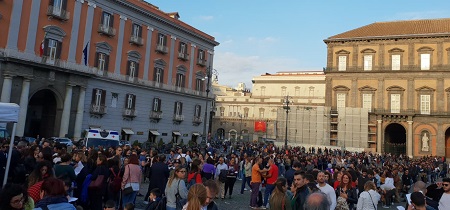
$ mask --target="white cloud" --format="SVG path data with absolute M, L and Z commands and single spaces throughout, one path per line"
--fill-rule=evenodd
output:
M 219 73 L 218 79 L 220 84 L 227 85 L 232 87 L 236 87 L 239 82 L 244 82 L 248 88 L 252 88 L 252 84 L 251 81 L 253 77 L 261 75 L 267 72 L 270 73 L 274 73 L 278 71 L 292 70 L 298 68 L 298 60 L 289 58 L 276 58 L 278 57 L 265 58 L 258 56 L 254 55 L 248 56 L 243 56 L 236 54 L 232 52 L 220 52 L 216 51 L 214 57 L 214 67 Z
M 208 21 L 212 20 L 215 18 L 212 16 L 201 16 L 199 17 L 201 20 Z

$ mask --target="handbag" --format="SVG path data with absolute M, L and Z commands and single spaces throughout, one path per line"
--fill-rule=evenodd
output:
M 176 200 L 176 209 L 178 210 L 182 210 L 184 205 L 187 203 L 187 200 L 182 198 L 180 194 L 179 193 L 179 185 L 181 180 L 179 180 L 178 183 L 177 189 L 177 193 L 175 194 Z
M 104 175 L 98 175 L 97 178 L 90 183 L 88 188 L 90 189 L 97 190 L 102 188 L 104 179 Z
M 131 185 L 127 187 L 123 189 L 122 193 L 125 195 L 128 195 L 134 192 L 133 187 L 132 189 L 131 182 L 129 182 L 130 184 Z M 129 166 L 128 165 L 129 171 L 129 177 L 128 177 L 130 180 L 130 170 L 131 170 Z

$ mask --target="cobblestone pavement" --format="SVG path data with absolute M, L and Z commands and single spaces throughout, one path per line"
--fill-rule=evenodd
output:
M 244 194 L 240 194 L 241 182 L 242 181 L 237 180 L 234 187 L 233 192 L 231 199 L 229 199 L 227 195 L 225 199 L 216 199 L 215 201 L 217 204 L 220 210 L 231 210 L 229 209 L 238 210 L 250 210 L 249 204 L 250 202 L 250 191 L 244 191 Z M 148 180 L 147 182 L 142 184 L 140 192 L 143 196 L 137 197 L 136 202 L 136 209 L 145 209 L 146 205 L 143 203 L 145 194 L 147 193 L 148 183 L 149 185 Z M 396 206 L 400 206 L 404 207 L 406 203 L 403 202 L 399 203 L 395 203 L 395 205 L 387 209 L 393 210 L 397 209 Z M 380 203 L 377 208 L 380 209 L 384 209 Z M 249 189 L 248 187 L 247 185 L 247 189 Z

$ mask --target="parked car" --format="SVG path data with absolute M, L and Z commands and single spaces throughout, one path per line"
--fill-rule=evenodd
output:
M 74 146 L 73 145 L 73 144 L 72 140 L 67 138 L 61 137 L 52 137 L 47 140 L 49 140 L 53 142 L 63 144 L 67 146 L 68 147 Z

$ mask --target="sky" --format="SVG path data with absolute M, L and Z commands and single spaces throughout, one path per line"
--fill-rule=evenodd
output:
M 146 0 L 165 12 L 178 12 L 182 21 L 214 37 L 216 41 L 220 43 L 214 50 L 213 68 L 219 72 L 219 84 L 236 87 L 239 82 L 244 82 L 247 88 L 252 89 L 251 78 L 267 73 L 275 73 L 281 71 L 321 71 L 326 65 L 326 46 L 323 40 L 331 36 L 376 22 L 421 19 L 450 18 L 450 1 L 446 0 L 427 1 L 421 0 L 379 0 L 375 1 L 333 0 L 288 0 L 284 1 L 274 0 L 168 0 Z

